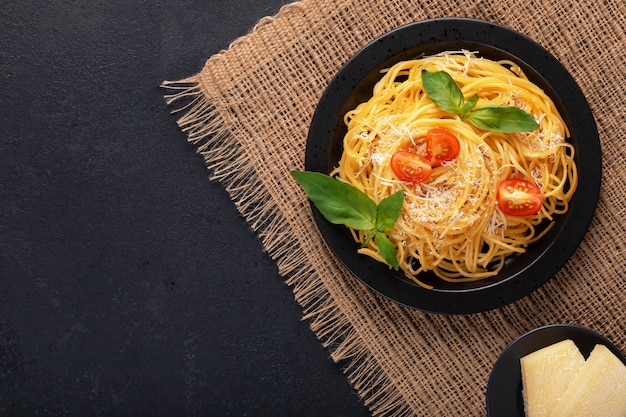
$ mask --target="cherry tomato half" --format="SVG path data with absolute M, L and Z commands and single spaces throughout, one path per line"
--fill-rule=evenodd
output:
M 424 181 L 430 177 L 432 169 L 429 160 L 423 156 L 413 152 L 407 151 L 397 151 L 392 155 L 390 163 L 391 168 L 394 173 L 400 180 L 412 183 L 419 183 Z
M 458 155 L 460 151 L 460 144 L 456 136 L 447 130 L 440 128 L 432 128 L 427 132 L 426 139 L 427 148 L 426 153 L 432 167 L 440 166 L 442 163 L 454 160 Z
M 501 182 L 498 191 L 497 201 L 499 207 L 505 214 L 515 216 L 529 216 L 535 214 L 541 209 L 542 203 L 542 197 L 541 190 L 533 183 L 523 179 L 511 178 Z

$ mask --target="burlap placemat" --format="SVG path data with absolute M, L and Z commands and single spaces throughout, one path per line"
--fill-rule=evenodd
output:
M 533 328 L 554 323 L 574 323 L 594 328 L 626 351 L 626 222 L 626 196 L 625 49 L 625 6 L 621 0 L 553 0 L 461 0 L 456 2 L 435 0 L 305 0 L 284 7 L 275 17 L 262 19 L 250 34 L 234 42 L 227 50 L 210 58 L 198 74 L 187 79 L 163 84 L 169 89 L 168 100 L 180 113 L 179 124 L 204 157 L 214 179 L 223 183 L 241 213 L 257 233 L 269 254 L 276 260 L 312 328 L 331 353 L 375 416 L 485 416 L 485 391 L 490 372 L 500 352 L 514 339 Z M 569 263 L 541 289 L 510 305 L 484 313 L 452 316 L 429 314 L 405 308 L 374 294 L 346 272 L 326 247 L 315 226 L 304 195 L 289 175 L 291 169 L 303 169 L 307 130 L 320 95 L 338 69 L 360 48 L 377 36 L 406 23 L 443 16 L 470 17 L 505 25 L 534 39 L 558 58 L 579 84 L 591 106 L 598 125 L 603 153 L 603 185 L 596 213 L 586 237 Z

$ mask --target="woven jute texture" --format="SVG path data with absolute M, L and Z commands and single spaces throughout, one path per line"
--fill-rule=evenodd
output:
M 303 316 L 375 416 L 485 416 L 485 395 L 489 374 L 500 353 L 511 341 L 533 328 L 556 323 L 573 323 L 589 327 L 611 339 L 622 351 L 626 351 L 626 161 L 626 109 L 625 6 L 621 0 L 458 0 L 305 0 L 283 7 L 275 16 L 262 19 L 247 36 L 234 41 L 227 50 L 208 58 L 204 68 L 190 68 L 190 78 L 163 83 L 180 126 L 204 157 L 213 178 L 225 185 L 238 209 L 256 232 L 303 309 Z M 346 271 L 326 246 L 317 230 L 305 196 L 288 171 L 303 168 L 308 127 L 320 96 L 333 76 L 352 55 L 376 37 L 402 25 L 434 17 L 473 17 L 500 24 L 529 36 L 553 54 L 573 76 L 589 102 L 599 129 L 603 161 L 602 189 L 593 221 L 581 245 L 561 271 L 543 287 L 514 303 L 487 312 L 464 315 L 438 315 L 405 308 L 371 292 Z

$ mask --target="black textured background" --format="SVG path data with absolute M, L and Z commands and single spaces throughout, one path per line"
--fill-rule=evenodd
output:
M 301 317 L 301 311 L 274 265 L 219 183 L 212 182 L 200 156 L 179 130 L 163 99 L 162 80 L 178 80 L 200 71 L 206 59 L 249 31 L 261 17 L 275 14 L 287 0 L 184 0 L 178 1 L 28 0 L 17 2 L 1 1 L 0 9 L 0 416 L 365 416 L 370 415 Z

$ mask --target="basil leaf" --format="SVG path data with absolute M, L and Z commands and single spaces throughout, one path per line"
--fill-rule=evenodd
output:
M 382 200 L 379 204 L 377 210 L 375 229 L 382 232 L 390 231 L 394 226 L 401 212 L 404 199 L 404 191 L 400 190 Z
M 302 187 L 309 198 L 315 206 L 328 221 L 335 224 L 342 224 L 360 230 L 369 230 L 375 228 L 377 205 L 371 198 L 357 188 L 321 173 L 304 171 L 291 171 L 291 174 Z
M 380 232 L 375 232 L 375 241 L 378 246 L 380 254 L 386 262 L 396 270 L 398 270 L 399 266 L 399 262 L 396 256 L 396 249 L 386 235 Z
M 530 132 L 536 130 L 539 126 L 530 114 L 517 107 L 511 106 L 506 106 L 488 105 L 472 111 L 466 119 L 475 126 L 482 129 L 505 133 L 518 132 Z
M 465 102 L 463 94 L 461 90 L 456 83 L 448 73 L 443 71 L 430 72 L 426 70 L 421 71 L 423 87 L 428 96 L 440 109 L 450 113 L 460 115 L 462 111 Z
M 462 107 L 460 115 L 462 120 L 464 120 L 475 106 L 476 106 L 477 103 L 479 98 L 477 94 L 473 94 L 470 98 Z

